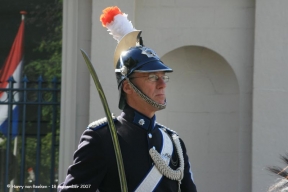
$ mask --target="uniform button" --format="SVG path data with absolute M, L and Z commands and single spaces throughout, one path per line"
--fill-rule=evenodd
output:
M 142 127 L 145 123 L 144 119 L 140 119 L 138 123 L 139 123 Z
M 152 134 L 150 132 L 148 135 L 150 139 L 152 138 Z

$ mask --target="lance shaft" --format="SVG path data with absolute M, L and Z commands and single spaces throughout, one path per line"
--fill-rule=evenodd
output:
M 104 110 L 108 121 L 108 124 L 114 148 L 116 159 L 119 177 L 120 181 L 121 191 L 124 192 L 128 192 L 126 179 L 123 161 L 119 142 L 117 132 L 115 126 L 105 95 L 95 70 L 87 54 L 84 50 L 80 49 L 88 68 L 91 75 L 94 81 L 96 88 L 98 92 L 103 105 Z

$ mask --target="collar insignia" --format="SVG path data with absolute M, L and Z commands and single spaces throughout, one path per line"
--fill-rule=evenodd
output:
M 140 119 L 138 123 L 142 126 L 145 124 L 145 120 L 144 119 Z

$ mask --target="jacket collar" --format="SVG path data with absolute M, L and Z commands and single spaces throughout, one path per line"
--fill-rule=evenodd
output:
M 126 103 L 126 105 L 121 114 L 121 117 L 130 122 L 148 131 L 153 130 L 155 126 L 156 122 L 156 118 L 155 114 L 152 118 L 150 118 L 142 114 L 128 105 Z

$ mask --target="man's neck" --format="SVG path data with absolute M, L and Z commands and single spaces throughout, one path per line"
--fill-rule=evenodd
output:
M 152 107 L 153 106 L 149 107 L 145 106 L 144 108 L 144 106 L 129 104 L 128 102 L 128 105 L 132 108 L 136 110 L 142 114 L 149 118 L 152 118 L 155 114 L 156 111 L 151 109 Z

